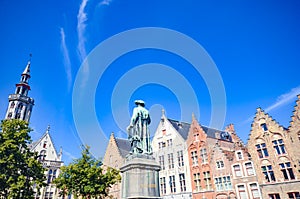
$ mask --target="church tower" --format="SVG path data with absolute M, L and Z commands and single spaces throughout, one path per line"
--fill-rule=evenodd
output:
M 32 60 L 29 60 L 27 66 L 26 66 L 24 71 L 21 75 L 21 77 L 20 82 L 16 84 L 16 89 L 14 94 L 10 94 L 8 98 L 9 102 L 6 114 L 5 119 L 17 119 L 24 120 L 28 122 L 29 122 L 31 116 L 32 108 L 34 104 L 34 99 L 29 97 L 28 93 L 30 89 L 28 82 L 30 78 L 30 61 Z

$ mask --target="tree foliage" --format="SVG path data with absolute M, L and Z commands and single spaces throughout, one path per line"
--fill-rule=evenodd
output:
M 89 151 L 89 147 L 85 147 L 82 151 L 82 157 L 73 161 L 72 163 L 67 166 L 61 167 L 61 172 L 57 179 L 54 180 L 55 185 L 62 190 L 60 195 L 72 194 L 76 198 L 79 196 L 83 198 L 102 198 L 108 195 L 109 187 L 110 187 L 121 180 L 121 178 L 118 170 L 110 167 L 104 170 L 101 166 L 101 161 L 97 160 L 91 155 Z
M 38 187 L 44 185 L 45 176 L 44 175 L 44 170 L 41 163 L 37 160 L 38 158 L 37 154 L 30 151 L 28 144 L 30 143 L 31 139 L 29 133 L 31 130 L 28 126 L 27 122 L 19 120 L 1 120 L 0 145 L 0 198 L 22 198 L 26 199 L 33 198 L 34 192 L 33 188 L 34 186 Z

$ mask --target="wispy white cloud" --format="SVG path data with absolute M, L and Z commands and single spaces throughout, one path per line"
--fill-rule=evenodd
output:
M 68 85 L 68 89 L 70 90 L 72 83 L 72 78 L 71 63 L 68 50 L 65 39 L 65 33 L 63 28 L 60 28 L 61 44 L 61 48 L 64 60 L 64 64 L 65 70 L 67 77 Z
M 69 159 L 73 160 L 77 158 L 69 152 L 65 150 L 63 150 L 63 155 L 66 155 Z
M 272 110 L 276 109 L 294 100 L 299 93 L 300 95 L 300 86 L 297 87 L 292 89 L 287 93 L 280 95 L 277 99 L 275 103 L 265 109 L 266 112 L 268 112 Z
M 77 16 L 77 26 L 78 42 L 78 46 L 77 46 L 79 54 L 81 61 L 86 57 L 86 53 L 85 44 L 86 39 L 84 35 L 85 33 L 87 17 L 87 12 L 86 14 L 85 9 L 87 5 L 88 0 L 82 0 L 82 2 L 81 2 Z
M 82 2 L 81 2 L 77 16 L 77 27 L 78 43 L 77 47 L 80 61 L 82 62 L 86 57 L 87 52 L 86 54 L 85 44 L 86 40 L 85 36 L 86 22 L 88 19 L 87 14 L 85 11 L 86 5 L 87 7 L 88 0 L 82 0 Z M 88 63 L 85 63 L 83 67 L 84 78 L 82 81 L 81 86 L 84 88 L 88 79 L 89 73 L 89 67 Z
M 278 97 L 277 98 L 276 102 L 264 109 L 267 113 L 271 111 L 281 107 L 295 100 L 297 95 L 300 94 L 300 86 L 293 88 L 288 92 L 283 94 Z M 241 122 L 241 124 L 245 124 L 251 122 L 253 120 L 254 116 L 255 115 L 251 116 L 247 119 L 245 121 Z
M 85 46 L 86 42 L 86 39 L 85 34 L 88 18 L 87 12 L 86 11 L 87 5 L 89 0 L 82 0 L 82 1 L 79 8 L 77 16 L 77 25 L 78 43 L 77 48 L 78 50 L 79 58 L 81 62 L 86 58 L 87 54 Z M 88 79 L 89 77 L 89 65 L 86 61 L 82 67 L 84 76 L 82 80 L 81 87 L 85 87 Z M 97 5 L 104 6 L 108 6 L 113 1 L 111 0 L 101 0 L 99 4 Z

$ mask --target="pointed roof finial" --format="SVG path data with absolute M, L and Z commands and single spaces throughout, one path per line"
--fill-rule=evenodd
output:
M 196 120 L 195 114 L 193 112 L 192 115 L 192 121 Z
M 30 67 L 32 55 L 30 52 L 29 57 L 29 59 L 27 64 L 25 68 L 23 73 L 21 74 L 24 75 L 28 75 L 30 78 Z
M 162 112 L 162 116 L 165 116 L 165 109 L 163 107 Z
M 47 128 L 46 133 L 49 133 L 50 129 L 50 125 L 48 125 Z

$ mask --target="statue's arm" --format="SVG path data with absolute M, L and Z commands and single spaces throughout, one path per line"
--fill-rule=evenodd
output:
M 148 116 L 147 123 L 150 124 L 151 123 L 151 119 L 149 113 Z
M 128 133 L 130 130 L 131 129 L 132 129 L 136 122 L 138 112 L 137 114 L 137 111 L 135 107 L 133 110 L 133 113 L 131 119 L 130 124 L 127 128 Z

